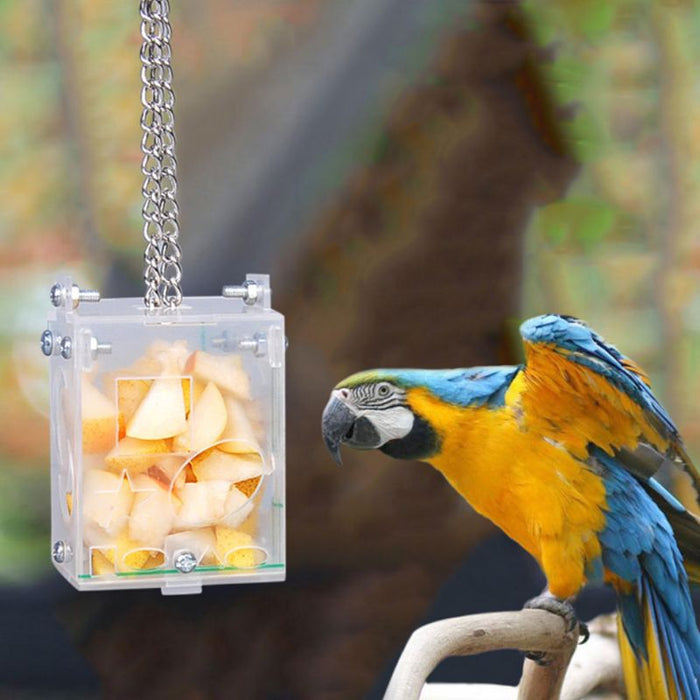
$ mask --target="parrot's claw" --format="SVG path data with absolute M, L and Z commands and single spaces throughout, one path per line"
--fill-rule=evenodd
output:
M 563 618 L 567 626 L 567 632 L 572 632 L 578 628 L 578 633 L 581 638 L 580 645 L 588 641 L 590 634 L 588 626 L 584 623 L 578 620 L 572 604 L 567 600 L 562 600 L 552 596 L 544 594 L 531 599 L 524 604 L 523 609 L 534 609 L 545 610 Z M 549 663 L 546 652 L 526 652 L 525 656 L 539 665 L 545 666 Z

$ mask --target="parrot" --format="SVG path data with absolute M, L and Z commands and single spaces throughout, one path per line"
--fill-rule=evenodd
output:
M 439 471 L 464 499 L 534 557 L 547 579 L 547 590 L 525 606 L 550 610 L 564 617 L 573 626 L 577 623 L 572 602 L 586 583 L 606 583 L 616 591 L 618 634 L 627 697 L 633 700 L 700 700 L 700 637 L 688 586 L 700 580 L 700 520 L 663 486 L 657 476 L 673 466 L 687 472 L 698 494 L 700 477 L 669 414 L 654 394 L 645 371 L 582 321 L 572 316 L 548 314 L 528 319 L 520 326 L 525 358 L 521 365 L 444 369 L 374 369 L 353 374 L 336 385 L 322 414 L 322 436 L 334 460 L 341 465 L 340 444 L 359 450 L 376 449 L 395 459 L 424 461 Z

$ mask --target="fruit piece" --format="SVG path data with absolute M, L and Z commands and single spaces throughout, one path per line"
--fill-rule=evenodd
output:
M 73 496 L 72 492 L 67 492 L 65 495 L 67 510 L 69 516 L 72 515 L 73 501 Z
M 149 555 L 149 557 L 142 568 L 147 569 L 159 568 L 159 567 L 163 566 L 165 559 L 164 553 L 160 551 L 152 550 Z
M 215 530 L 217 555 L 224 565 L 242 568 L 252 568 L 264 562 L 266 557 L 264 552 L 255 546 L 253 539 L 250 535 L 239 530 L 224 526 L 217 526 Z
M 233 397 L 227 396 L 225 402 L 228 419 L 224 430 L 220 438 L 221 442 L 216 446 L 222 451 L 234 454 L 261 453 L 260 447 L 242 404 Z
M 250 498 L 254 494 L 257 489 L 260 482 L 261 477 L 252 478 L 240 481 L 234 484 L 235 488 L 236 488 L 247 497 Z
M 91 549 L 91 573 L 96 576 L 110 574 L 114 573 L 114 565 L 103 553 L 103 552 L 97 549 Z
M 221 519 L 227 512 L 227 500 L 230 494 L 231 486 L 230 482 L 219 480 L 202 482 L 187 483 L 181 488 L 176 490 L 175 494 L 182 502 L 174 520 L 174 527 L 179 529 L 204 526 L 212 524 Z
M 219 439 L 227 423 L 227 410 L 221 393 L 214 383 L 209 382 L 195 405 L 187 422 L 187 429 L 179 435 L 175 436 L 173 443 L 173 450 L 186 452 L 191 451 L 198 452 L 210 446 Z
M 112 448 L 117 440 L 118 426 L 118 414 L 115 405 L 95 387 L 91 383 L 86 377 L 82 375 L 81 390 L 81 406 L 83 451 L 87 453 L 95 453 L 104 452 Z
M 131 437 L 125 437 L 113 448 L 105 458 L 105 464 L 111 470 L 119 472 L 125 470 L 132 474 L 144 471 L 158 461 L 160 454 L 171 452 L 165 440 L 142 440 Z
M 194 530 L 187 530 L 169 535 L 165 539 L 164 545 L 166 562 L 172 567 L 177 553 L 183 551 L 191 552 L 195 557 L 198 563 L 203 564 L 211 564 L 216 563 L 215 548 L 216 550 L 216 538 L 211 528 L 201 528 Z
M 116 567 L 119 570 L 139 569 L 143 568 L 150 558 L 152 551 L 144 547 L 139 543 L 132 540 L 125 534 L 123 534 L 117 538 L 116 545 L 116 552 L 117 556 Z
M 235 529 L 246 520 L 254 508 L 254 502 L 236 488 L 232 488 L 227 497 L 225 503 L 225 515 L 219 523 Z M 211 482 L 200 482 L 203 483 L 213 483 Z
M 126 433 L 128 437 L 150 440 L 168 438 L 183 432 L 187 426 L 184 397 L 181 378 L 160 377 L 154 380 L 148 392 L 127 425 Z
M 250 398 L 250 380 L 242 365 L 242 358 L 237 355 L 213 355 L 198 349 L 190 355 L 185 365 L 185 372 L 193 375 L 196 379 L 206 382 L 213 382 L 223 391 L 229 392 L 240 399 L 246 400 Z
M 117 404 L 124 421 L 128 424 L 138 407 L 145 397 L 151 386 L 153 380 L 143 379 L 117 379 L 116 383 L 117 399 Z
M 160 456 L 156 462 L 148 468 L 147 472 L 149 476 L 160 483 L 166 488 L 170 489 L 171 483 L 175 488 L 180 488 L 185 482 L 185 470 L 182 469 L 183 463 L 183 458 L 178 456 Z
M 133 494 L 128 480 L 119 475 L 103 470 L 92 470 L 85 473 L 83 485 L 83 514 L 87 523 L 96 525 L 109 535 L 114 535 L 122 530 L 126 522 L 133 499 Z
M 263 472 L 262 461 L 258 454 L 229 454 L 217 448 L 212 448 L 193 458 L 191 462 L 193 472 L 198 481 L 222 479 L 232 482 L 239 482 L 261 476 Z
M 128 528 L 128 537 L 144 546 L 156 548 L 162 546 L 165 536 L 170 532 L 174 517 L 173 507 L 171 503 L 169 492 L 158 482 L 143 474 L 139 474 L 133 481 L 133 486 L 135 493 L 129 517 Z
M 193 382 L 190 377 L 186 377 L 181 379 L 182 389 L 185 408 L 185 412 L 186 416 L 189 416 L 193 402 L 192 400 L 193 396 L 192 386 Z

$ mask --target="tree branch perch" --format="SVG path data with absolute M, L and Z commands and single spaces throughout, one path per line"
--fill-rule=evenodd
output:
M 426 625 L 416 630 L 409 640 L 395 669 L 383 700 L 442 700 L 466 696 L 465 690 L 473 697 L 497 700 L 555 700 L 561 696 L 565 700 L 575 700 L 601 684 L 619 685 L 620 670 L 619 655 L 615 641 L 614 622 L 601 618 L 592 623 L 592 639 L 577 654 L 573 673 L 565 679 L 567 668 L 577 646 L 578 633 L 567 632 L 563 618 L 543 610 L 523 610 L 516 612 L 493 613 L 446 619 Z M 517 689 L 508 686 L 448 684 L 424 685 L 428 676 L 445 657 L 456 655 L 470 655 L 502 649 L 546 652 L 548 664 L 544 667 L 526 659 L 520 684 Z

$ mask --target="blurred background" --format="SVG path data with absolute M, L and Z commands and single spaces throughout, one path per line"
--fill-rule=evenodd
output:
M 138 2 L 83 0 L 0 0 L 0 308 L 6 321 L 0 332 L 0 618 L 4 627 L 0 668 L 0 698 L 379 698 L 398 654 L 413 628 L 433 618 L 518 607 L 542 587 L 542 578 L 528 557 L 469 509 L 429 466 L 391 461 L 382 455 L 347 453 L 344 469 L 334 467 L 320 440 L 319 417 L 331 386 L 351 371 L 374 366 L 446 367 L 519 361 L 517 326 L 523 317 L 548 311 L 579 315 L 644 366 L 694 454 L 700 459 L 700 93 L 700 4 L 694 0 L 440 0 L 172 0 L 176 108 L 185 294 L 214 295 L 249 272 L 271 272 L 275 307 L 286 315 L 288 332 L 288 583 L 281 585 L 226 587 L 191 598 L 165 599 L 157 592 L 76 594 L 49 565 L 47 366 L 37 344 L 49 308 L 48 289 L 62 270 L 107 296 L 143 296 L 142 272 Z M 432 679 L 516 683 L 521 662 L 517 654 L 444 662 Z M 611 608 L 604 591 L 591 591 L 581 599 L 585 618 Z

